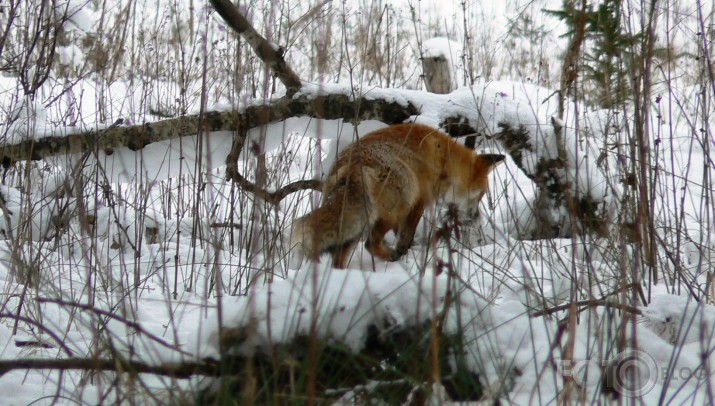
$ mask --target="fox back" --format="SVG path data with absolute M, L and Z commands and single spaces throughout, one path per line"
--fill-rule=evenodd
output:
M 298 247 L 303 255 L 315 260 L 324 252 L 332 252 L 334 268 L 344 268 L 348 254 L 362 237 L 366 236 L 365 246 L 372 255 L 387 260 L 397 260 L 405 254 L 411 245 L 417 225 L 425 208 L 441 198 L 466 210 L 476 210 L 479 201 L 488 188 L 488 175 L 494 166 L 505 159 L 503 155 L 487 154 L 478 155 L 442 132 L 420 124 L 403 124 L 391 126 L 371 133 L 351 144 L 340 153 L 324 181 L 321 206 L 309 214 L 295 221 L 291 234 L 291 244 Z M 394 250 L 383 245 L 384 235 L 391 230 L 395 232 L 397 240 Z

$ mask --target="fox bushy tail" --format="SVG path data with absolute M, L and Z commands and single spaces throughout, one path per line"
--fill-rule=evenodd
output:
M 321 206 L 305 216 L 298 219 L 293 222 L 290 240 L 292 246 L 299 250 L 302 256 L 317 260 L 320 254 L 338 249 L 359 239 L 372 223 L 370 216 L 371 210 L 369 197 L 364 188 L 360 177 L 350 177 L 350 179 L 344 179 L 338 182 L 326 198 Z

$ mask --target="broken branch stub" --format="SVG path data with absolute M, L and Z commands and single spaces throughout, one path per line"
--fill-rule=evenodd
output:
M 230 0 L 211 0 L 211 4 L 218 13 L 229 26 L 246 40 L 259 57 L 279 79 L 283 83 L 287 90 L 287 95 L 291 96 L 297 92 L 301 87 L 302 83 L 299 77 L 290 67 L 283 58 L 283 54 L 280 49 L 260 35 L 237 8 Z

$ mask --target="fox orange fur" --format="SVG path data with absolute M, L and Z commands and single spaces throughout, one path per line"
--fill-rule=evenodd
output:
M 425 208 L 441 198 L 464 207 L 476 208 L 488 185 L 487 176 L 493 167 L 504 159 L 503 155 L 477 154 L 441 131 L 419 124 L 401 124 L 374 131 L 346 147 L 338 156 L 323 184 L 321 206 L 293 223 L 291 244 L 298 247 L 303 255 L 315 260 L 324 252 L 332 252 L 334 268 L 344 268 L 350 250 L 366 234 L 366 247 L 371 254 L 382 259 L 394 261 L 402 257 L 410 247 L 420 218 Z M 395 232 L 397 240 L 394 250 L 383 244 L 384 235 L 391 230 Z

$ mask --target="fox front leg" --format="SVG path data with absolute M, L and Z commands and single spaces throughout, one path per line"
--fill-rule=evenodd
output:
M 395 252 L 391 249 L 385 246 L 383 242 L 384 235 L 392 228 L 390 224 L 383 220 L 378 220 L 373 226 L 365 244 L 366 249 L 374 256 L 378 257 L 385 260 L 394 260 Z
M 423 202 L 418 202 L 411 210 L 397 231 L 398 238 L 392 259 L 394 261 L 398 260 L 404 256 L 412 245 L 417 226 L 424 211 L 425 205 Z

